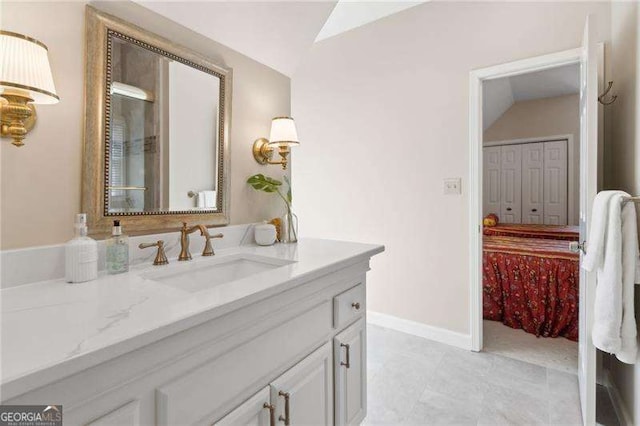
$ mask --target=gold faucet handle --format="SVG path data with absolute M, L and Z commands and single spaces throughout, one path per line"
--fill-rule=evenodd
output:
M 222 238 L 225 236 L 221 233 L 217 233 L 219 234 L 211 235 L 205 235 L 205 246 L 203 251 L 202 256 L 211 256 L 215 255 L 212 245 L 210 240 L 214 238 Z
M 169 263 L 164 250 L 164 240 L 159 240 L 155 243 L 143 243 L 139 244 L 139 249 L 143 249 L 151 247 L 158 247 L 157 253 L 153 263 L 153 265 L 164 265 Z

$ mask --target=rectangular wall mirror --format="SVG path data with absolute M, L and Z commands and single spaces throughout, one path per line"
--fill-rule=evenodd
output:
M 140 233 L 177 228 L 183 220 L 213 225 L 223 225 L 229 223 L 228 212 L 228 138 L 230 118 L 231 70 L 159 36 L 88 6 L 87 11 L 87 56 L 86 97 L 87 113 L 83 189 L 83 209 L 88 213 L 92 234 L 108 232 L 112 219 L 120 219 L 131 232 Z

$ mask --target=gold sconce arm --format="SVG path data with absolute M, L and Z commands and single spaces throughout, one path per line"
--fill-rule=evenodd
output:
M 278 149 L 278 153 L 281 157 L 281 161 L 273 161 L 272 158 L 275 149 L 269 145 L 269 141 L 265 138 L 260 138 L 255 140 L 253 146 L 253 154 L 254 158 L 258 163 L 263 164 L 282 165 L 282 169 L 286 170 L 288 162 L 288 156 L 290 152 L 288 145 L 279 145 Z

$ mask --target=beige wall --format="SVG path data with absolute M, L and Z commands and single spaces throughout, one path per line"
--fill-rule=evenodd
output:
M 640 71 L 639 61 L 640 57 L 640 6 L 636 3 L 613 2 L 611 15 L 612 23 L 612 49 L 609 58 L 613 74 L 611 79 L 615 82 L 614 93 L 618 95 L 617 101 L 607 108 L 611 122 L 611 138 L 605 150 L 605 185 L 609 188 L 621 189 L 635 195 L 640 194 L 640 80 L 638 76 Z M 613 359 L 610 366 L 613 380 L 621 395 L 626 409 L 631 416 L 634 424 L 640 424 L 640 363 L 634 366 L 623 364 Z M 640 293 L 636 287 L 636 319 L 640 320 Z
M 573 135 L 573 155 L 574 161 L 573 180 L 576 184 L 575 190 L 569 194 L 570 200 L 574 207 L 574 216 L 568 222 L 577 226 L 579 219 L 579 192 L 578 188 L 579 176 L 579 146 L 580 128 L 579 105 L 579 94 L 569 95 L 547 98 L 516 102 L 485 131 L 483 138 L 484 142 L 564 135 Z
M 594 13 L 600 41 L 609 37 L 609 3 L 565 2 L 468 2 L 429 2 L 316 44 L 292 78 L 292 108 L 303 143 L 296 154 L 293 170 L 301 235 L 385 243 L 388 251 L 372 260 L 372 270 L 368 280 L 368 309 L 467 334 L 469 330 L 469 318 L 468 140 L 468 93 L 469 71 L 475 69 L 580 46 L 587 13 Z M 459 196 L 443 196 L 443 178 L 461 177 L 463 194 Z
M 579 94 L 570 95 L 516 102 L 484 132 L 484 142 L 550 136 L 565 134 L 572 134 L 579 139 Z
M 72 237 L 73 216 L 80 210 L 80 187 L 82 156 L 84 69 L 84 2 L 10 2 L 2 1 L 2 28 L 30 35 L 41 40 L 48 45 L 53 75 L 61 102 L 56 105 L 38 107 L 38 125 L 28 136 L 25 147 L 17 149 L 4 139 L 0 145 L 1 174 L 0 241 L 2 249 L 61 243 Z M 253 191 L 245 183 L 247 177 L 259 171 L 277 176 L 282 172 L 274 167 L 268 169 L 254 162 L 251 152 L 251 145 L 254 139 L 268 134 L 271 117 L 290 113 L 290 80 L 285 76 L 255 61 L 129 1 L 96 3 L 97 7 L 191 48 L 233 68 L 234 74 L 231 137 L 231 219 L 233 224 L 257 221 L 281 213 L 279 201 L 274 197 Z

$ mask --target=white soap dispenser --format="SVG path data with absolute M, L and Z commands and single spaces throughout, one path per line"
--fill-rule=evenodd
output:
M 98 274 L 98 251 L 97 242 L 93 239 L 87 236 L 86 214 L 82 213 L 76 215 L 74 226 L 75 230 L 75 237 L 67 243 L 65 247 L 65 278 L 68 283 L 77 283 L 84 282 L 96 279 Z

